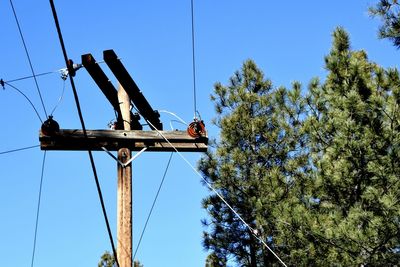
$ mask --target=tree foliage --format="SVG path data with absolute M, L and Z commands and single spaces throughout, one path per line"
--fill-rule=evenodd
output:
M 300 84 L 294 83 L 292 89 L 288 90 L 282 87 L 274 90 L 270 80 L 265 79 L 263 74 L 257 67 L 253 61 L 247 60 L 243 66 L 230 80 L 228 87 L 218 83 L 215 87 L 215 93 L 212 97 L 218 115 L 214 123 L 221 129 L 220 139 L 217 143 L 215 152 L 209 152 L 200 163 L 200 169 L 206 178 L 243 218 L 268 244 L 284 254 L 288 252 L 285 246 L 284 240 L 275 239 L 279 216 L 276 216 L 284 200 L 289 199 L 294 192 L 295 184 L 302 179 L 301 166 L 305 165 L 307 158 L 302 151 L 303 144 L 300 129 L 304 104 L 300 97 Z M 212 194 L 202 202 L 210 215 L 210 221 L 204 221 L 204 225 L 208 226 L 209 231 L 204 233 L 204 247 L 213 251 L 213 266 L 224 266 L 232 256 L 240 266 L 259 266 L 261 262 L 265 265 L 276 263 L 276 259 L 268 252 L 266 248 L 258 243 L 252 233 L 219 198 L 216 194 Z
M 274 88 L 251 59 L 245 62 L 241 70 L 236 72 L 227 85 L 216 83 L 213 98 L 217 114 L 215 123 L 220 129 L 220 138 L 200 162 L 199 169 L 207 179 L 226 200 L 273 250 L 290 266 L 318 266 L 335 265 L 342 266 L 393 265 L 400 261 L 400 205 L 399 201 L 400 157 L 400 76 L 396 69 L 384 69 L 369 61 L 365 51 L 352 51 L 349 36 L 341 27 L 334 31 L 332 49 L 325 59 L 327 76 L 322 83 L 317 77 L 310 82 L 307 93 L 302 97 L 300 84 L 295 82 L 289 90 L 283 87 Z M 209 214 L 209 219 L 205 220 L 204 245 L 211 253 L 208 259 L 208 266 L 224 266 L 234 261 L 239 266 L 279 266 L 278 262 L 220 199 L 212 192 L 202 203 Z
M 370 8 L 370 13 L 374 16 L 380 17 L 383 23 L 379 30 L 379 36 L 382 38 L 387 38 L 392 41 L 394 45 L 398 48 L 400 48 L 400 5 L 397 0 L 380 0 L 375 6 Z
M 98 267 L 114 267 L 115 262 L 114 257 L 109 251 L 105 251 L 101 258 L 100 262 L 98 263 Z
M 108 251 L 105 251 L 101 257 L 101 259 L 99 263 L 98 262 L 98 267 L 114 267 L 116 266 L 116 262 L 113 255 Z M 143 265 L 138 261 L 134 261 L 134 267 L 143 267 Z
M 305 124 L 306 130 L 310 137 L 309 144 L 315 170 L 310 178 L 314 180 L 313 198 L 317 199 L 310 210 L 310 219 L 305 228 L 318 243 L 315 253 L 316 257 L 333 262 L 340 262 L 346 266 L 375 265 L 389 265 L 399 262 L 400 234 L 399 178 L 400 173 L 399 162 L 400 158 L 399 141 L 400 119 L 399 112 L 400 80 L 398 70 L 390 69 L 386 70 L 369 61 L 364 51 L 351 51 L 348 34 L 340 28 L 334 32 L 334 42 L 330 53 L 325 59 L 328 74 L 325 82 L 321 85 L 316 79 L 311 83 L 309 98 L 310 113 Z

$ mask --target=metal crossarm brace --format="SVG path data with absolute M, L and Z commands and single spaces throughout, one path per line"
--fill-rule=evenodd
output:
M 101 148 L 116 161 L 124 168 L 128 166 L 129 166 L 129 164 L 139 156 L 146 150 L 147 150 L 147 147 L 145 147 L 143 148 L 130 159 L 125 163 L 122 162 L 114 155 L 104 147 Z

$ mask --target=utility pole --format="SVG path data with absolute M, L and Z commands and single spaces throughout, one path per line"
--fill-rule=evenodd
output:
M 58 123 L 51 118 L 43 124 L 39 136 L 41 150 L 86 151 L 105 151 L 118 162 L 117 201 L 117 256 L 120 267 L 132 267 L 132 224 L 133 220 L 132 211 L 132 160 L 144 151 L 163 152 L 207 152 L 208 139 L 203 122 L 196 119 L 191 123 L 185 131 L 163 131 L 159 113 L 150 106 L 137 85 L 127 71 L 113 50 L 107 50 L 103 52 L 104 60 L 120 83 L 118 92 L 91 54 L 82 55 L 82 64 L 96 83 L 117 113 L 116 129 L 110 130 L 86 130 L 85 134 L 80 129 L 60 129 Z M 142 130 L 142 126 L 139 121 L 141 116 L 148 122 L 150 130 Z M 132 114 L 131 108 L 131 100 L 139 113 Z M 118 151 L 118 157 L 114 156 L 110 151 Z M 136 155 L 132 157 L 132 151 L 139 151 Z
M 118 168 L 117 209 L 117 256 L 120 267 L 132 267 L 132 163 L 125 166 L 117 163 Z M 121 85 L 119 85 L 118 96 L 123 123 L 124 130 L 129 131 L 131 130 L 130 100 L 129 96 Z M 118 160 L 123 163 L 125 163 L 131 159 L 131 151 L 127 148 L 120 148 L 118 151 Z

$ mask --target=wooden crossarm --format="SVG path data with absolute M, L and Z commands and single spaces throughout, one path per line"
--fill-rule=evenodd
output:
M 75 150 L 82 151 L 89 150 L 96 151 L 100 151 L 103 147 L 110 151 L 116 151 L 121 148 L 127 148 L 133 151 L 138 151 L 147 146 L 147 151 L 155 151 L 162 152 L 175 151 L 173 147 L 156 131 L 151 131 L 133 130 L 129 131 L 121 130 L 87 130 L 87 137 L 85 137 L 82 130 L 64 129 L 50 136 L 44 135 L 41 131 L 39 138 L 42 150 L 66 150 L 71 151 Z M 186 131 L 161 131 L 162 135 L 180 152 L 207 152 L 208 137 L 194 138 L 188 135 Z

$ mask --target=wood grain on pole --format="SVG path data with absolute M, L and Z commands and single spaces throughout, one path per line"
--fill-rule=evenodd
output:
M 132 171 L 131 164 L 125 167 L 118 164 L 118 168 L 117 211 L 117 240 L 118 238 L 117 252 L 118 260 L 120 267 L 132 267 L 132 220 L 133 222 L 132 213 Z M 124 130 L 128 131 L 131 129 L 130 124 L 131 119 L 130 116 L 130 100 L 122 86 L 119 86 L 118 93 L 118 97 L 124 126 Z M 120 148 L 118 151 L 118 159 L 125 164 L 131 157 L 131 151 L 127 148 Z

